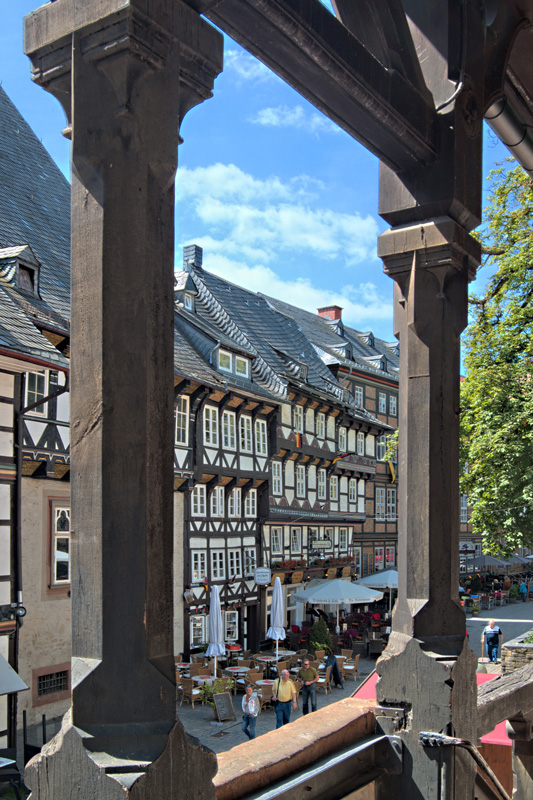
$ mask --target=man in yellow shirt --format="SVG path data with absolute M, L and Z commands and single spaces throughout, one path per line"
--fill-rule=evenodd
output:
M 276 730 L 289 722 L 290 722 L 291 708 L 296 709 L 297 690 L 293 683 L 289 678 L 289 674 L 288 670 L 282 670 L 281 677 L 276 680 L 273 687 L 272 698 L 278 701 L 275 706 L 276 720 Z

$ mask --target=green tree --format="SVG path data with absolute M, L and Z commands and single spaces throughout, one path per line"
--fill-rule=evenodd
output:
M 482 239 L 485 263 L 494 270 L 482 294 L 470 298 L 471 321 L 465 337 L 466 352 L 465 356 L 466 376 L 461 388 L 461 455 L 463 466 L 461 477 L 461 493 L 468 493 L 472 511 L 471 522 L 475 533 L 482 535 L 485 549 L 491 552 L 512 552 L 516 546 L 533 546 L 533 196 L 531 178 L 519 167 L 511 167 L 506 163 L 491 173 L 491 190 Z

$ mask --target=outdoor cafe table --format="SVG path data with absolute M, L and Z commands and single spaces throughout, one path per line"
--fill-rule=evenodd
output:
M 258 686 L 269 685 L 273 685 L 275 680 L 271 679 L 263 679 L 255 681 L 255 685 Z
M 242 646 L 238 644 L 225 644 L 226 653 L 230 660 L 230 664 L 232 662 L 235 656 L 242 652 Z
M 203 684 L 207 682 L 213 681 L 213 679 L 214 679 L 212 675 L 196 675 L 198 676 L 193 676 L 193 681 L 200 684 Z
M 233 674 L 245 674 L 251 669 L 248 667 L 228 667 L 223 671 Z
M 175 665 L 176 670 L 185 670 L 189 668 L 191 664 L 189 663 L 191 662 L 176 662 Z
M 284 650 L 279 649 L 278 652 L 278 657 L 282 657 L 282 658 L 291 656 L 296 655 L 296 651 Z

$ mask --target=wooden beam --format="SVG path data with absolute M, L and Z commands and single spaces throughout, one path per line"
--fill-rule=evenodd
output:
M 478 688 L 478 711 L 477 732 L 478 738 L 490 732 L 498 723 L 512 718 L 521 713 L 526 714 L 533 710 L 533 663 L 524 667 L 484 684 Z

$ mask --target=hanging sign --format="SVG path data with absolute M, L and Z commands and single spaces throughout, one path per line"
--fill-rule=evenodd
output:
M 254 576 L 256 585 L 269 585 L 271 582 L 271 569 L 266 567 L 262 567 L 257 569 L 256 567 Z

